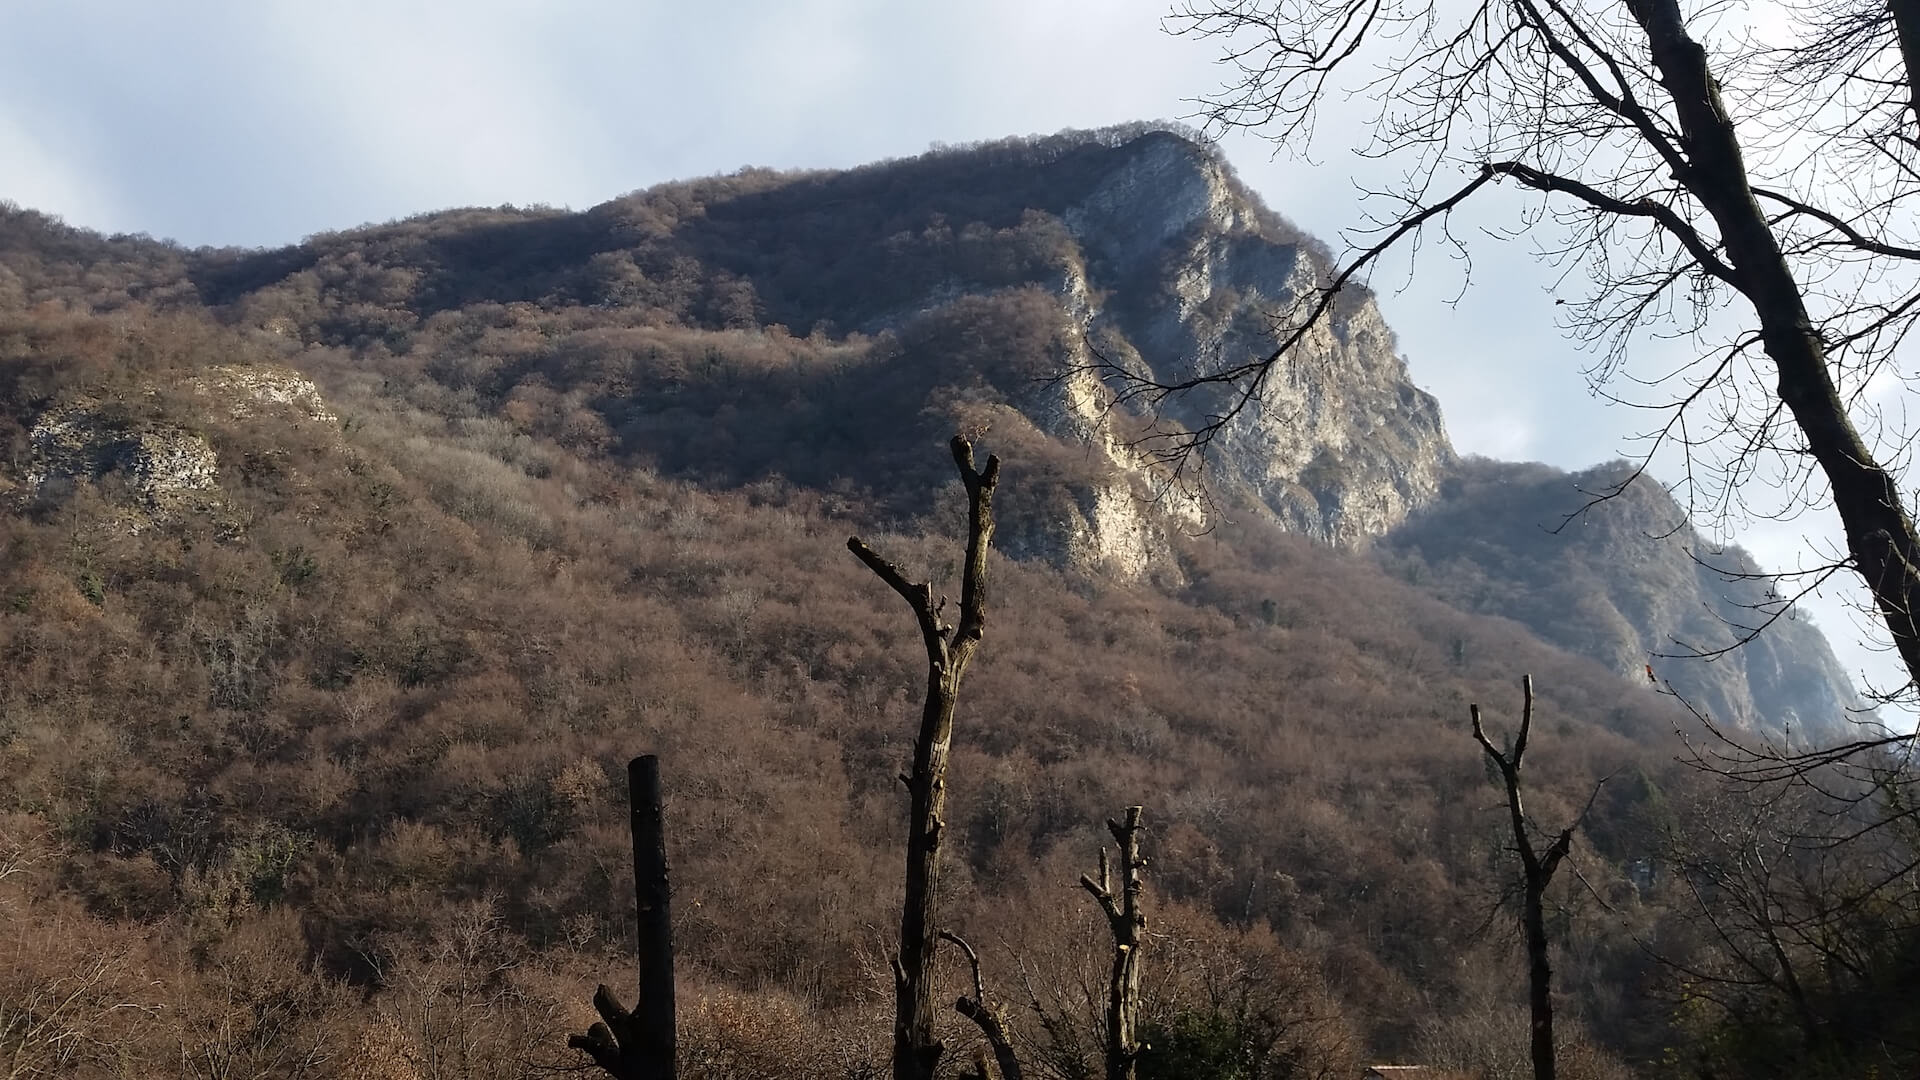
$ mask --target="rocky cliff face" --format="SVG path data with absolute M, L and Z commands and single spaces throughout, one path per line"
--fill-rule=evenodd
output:
M 221 514 L 223 507 L 219 484 L 220 462 L 212 444 L 189 423 L 147 416 L 129 402 L 88 398 L 50 408 L 36 419 L 28 433 L 30 451 L 21 496 L 40 502 L 63 500 L 79 487 L 108 485 L 115 508 L 114 524 L 135 535 L 187 513 Z M 251 416 L 263 409 L 276 409 L 290 422 L 336 423 L 316 385 L 290 368 L 216 366 L 193 378 L 188 388 L 196 399 L 236 420 Z
M 1271 353 L 1277 347 L 1276 319 L 1329 273 L 1323 257 L 1306 244 L 1276 236 L 1266 213 L 1230 178 L 1221 162 L 1186 141 L 1167 135 L 1138 139 L 1123 162 L 1064 218 L 1113 300 L 1087 312 L 1087 325 L 1118 330 L 1106 346 L 1134 376 L 1163 384 L 1203 375 Z M 1209 449 L 1210 491 L 1231 510 L 1251 509 L 1290 529 L 1338 546 L 1355 547 L 1395 526 L 1436 494 L 1441 473 L 1454 459 L 1435 399 L 1412 385 L 1394 339 L 1370 297 L 1358 295 L 1312 332 Z M 1161 418 L 1195 431 L 1232 404 L 1233 392 L 1204 389 L 1170 398 Z M 1075 293 L 1098 291 L 1074 281 Z
M 1211 152 L 1171 133 L 1153 133 L 1118 146 L 1084 192 L 1051 209 L 1065 239 L 1029 270 L 1029 281 L 1048 292 L 1057 311 L 1059 348 L 1042 369 L 994 379 L 994 387 L 1044 434 L 1085 451 L 1095 467 L 1058 480 L 1067 489 L 1038 528 L 1014 520 L 1011 537 L 1019 551 L 1083 571 L 1143 580 L 1171 567 L 1167 530 L 1201 531 L 1217 517 L 1253 514 L 1335 546 L 1354 549 L 1394 527 L 1436 494 L 1441 473 L 1454 459 L 1435 400 L 1412 385 L 1394 340 L 1370 297 L 1358 294 L 1297 348 L 1296 354 L 1190 466 L 1205 466 L 1204 486 L 1190 473 L 1174 475 L 1115 402 L 1146 382 L 1173 383 L 1273 352 L 1278 342 L 1274 315 L 1309 293 L 1328 270 L 1323 256 L 1258 203 Z M 1205 388 L 1167 399 L 1154 422 L 1193 432 L 1231 404 L 1231 393 Z M 949 279 L 909 308 L 870 321 L 872 327 L 908 326 L 967 295 L 962 283 Z
M 1438 501 L 1387 537 L 1382 546 L 1398 572 L 1467 610 L 1513 617 L 1544 639 L 1604 663 L 1628 679 L 1644 682 L 1649 665 L 1658 680 L 1718 722 L 1737 729 L 1783 733 L 1809 742 L 1847 734 L 1851 722 L 1861 719 L 1861 704 L 1823 636 L 1809 621 L 1784 616 L 1773 581 L 1740 548 L 1708 545 L 1685 523 L 1682 510 L 1658 483 L 1641 476 L 1616 498 L 1590 506 L 1591 492 L 1610 490 L 1632 474 L 1622 462 L 1571 475 L 1545 466 L 1475 461 L 1462 464 L 1449 478 Z

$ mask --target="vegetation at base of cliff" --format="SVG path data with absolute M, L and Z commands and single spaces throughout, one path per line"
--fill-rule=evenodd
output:
M 1056 481 L 1093 467 L 1023 419 L 995 379 L 1057 347 L 1057 313 L 1011 272 L 1056 236 L 1045 216 L 1015 215 L 901 243 L 978 244 L 964 296 L 890 327 L 807 326 L 808 283 L 744 262 L 725 270 L 721 198 L 780 186 L 749 175 L 656 190 L 597 211 L 641 238 L 669 213 L 713 229 L 695 264 L 591 269 L 628 292 L 583 293 L 576 260 L 607 221 L 510 210 L 445 213 L 269 253 L 193 253 L 135 238 L 104 240 L 13 210 L 0 225 L 0 825 L 0 1050 L 73 1075 L 203 1075 L 497 1077 L 568 1063 L 565 1035 L 584 1027 L 588 987 L 627 965 L 633 945 L 621 766 L 643 750 L 666 763 L 689 1076 L 869 1076 L 886 1059 L 890 985 L 881 943 L 897 909 L 901 769 L 922 674 L 919 642 L 841 544 L 857 531 L 935 581 L 949 576 L 954 520 L 938 445 L 957 426 L 1005 458 L 1004 535 L 1044 534 L 1058 510 Z M 1493 1074 L 1525 1038 L 1515 935 L 1496 909 L 1510 873 L 1498 796 L 1464 724 L 1470 700 L 1501 722 L 1520 670 L 1542 691 L 1528 805 L 1543 820 L 1571 820 L 1599 776 L 1613 773 L 1553 901 L 1575 1076 L 1739 1035 L 1646 956 L 1647 939 L 1683 958 L 1711 952 L 1674 877 L 1644 873 L 1699 779 L 1670 764 L 1678 713 L 1664 700 L 1499 618 L 1465 613 L 1359 560 L 1249 522 L 1172 540 L 1178 581 L 1104 582 L 996 555 L 992 635 L 970 676 L 953 759 L 946 922 L 978 945 L 1002 1001 L 1042 1000 L 1078 1034 L 1045 1042 L 1050 1074 L 1070 1077 L 1093 1060 L 1105 929 L 1073 888 L 1113 806 L 1146 803 L 1157 933 L 1145 1020 L 1187 1076 L 1340 1076 L 1361 1056 L 1425 1059 Z M 55 499 L 30 490 L 35 420 L 81 399 L 114 401 L 136 421 L 196 431 L 217 453 L 222 514 L 190 514 L 134 537 L 113 523 L 128 479 L 109 470 Z M 189 387 L 210 366 L 289 365 L 321 384 L 337 424 L 225 408 Z M 802 246 L 829 242 L 824 198 L 778 209 Z M 876 195 L 867 237 L 899 235 Z M 765 324 L 777 307 L 808 335 Z M 956 1047 L 973 1032 L 944 1015 Z
M 625 813 L 616 778 L 635 750 L 660 752 L 669 768 L 682 953 L 720 985 L 774 988 L 829 1011 L 870 1005 L 877 958 L 867 938 L 890 917 L 897 771 L 919 673 L 914 644 L 838 542 L 875 526 L 861 500 L 770 481 L 714 492 L 566 448 L 497 417 L 435 415 L 389 396 L 349 357 L 168 317 L 14 313 L 0 322 L 9 371 L 40 388 L 9 397 L 4 430 L 18 453 L 37 404 L 98 392 L 100 372 L 128 386 L 167 382 L 211 363 L 295 361 L 330 387 L 346 431 L 292 427 L 266 411 L 241 418 L 164 394 L 142 406 L 203 429 L 220 458 L 222 494 L 248 524 L 237 537 L 198 517 L 137 538 L 103 525 L 113 479 L 2 519 L 0 654 L 7 660 L 0 793 L 11 844 L 38 854 L 3 886 L 26 918 L 168 951 L 197 979 L 237 934 L 272 935 L 325 1001 L 333 980 L 386 988 L 434 954 L 462 918 L 485 929 L 470 962 L 554 980 L 600 968 L 625 947 Z M 1425 998 L 1453 977 L 1437 961 L 1475 942 L 1499 832 L 1475 804 L 1484 782 L 1468 741 L 1432 737 L 1457 726 L 1468 697 L 1495 697 L 1516 663 L 1536 670 L 1569 737 L 1542 768 L 1573 788 L 1621 758 L 1652 757 L 1606 726 L 1650 735 L 1664 726 L 1657 703 L 1502 624 L 1472 620 L 1303 540 L 1251 531 L 1190 544 L 1182 593 L 1091 585 L 1035 564 L 999 563 L 994 638 L 972 681 L 953 774 L 958 873 L 946 897 L 956 925 L 993 928 L 1000 971 L 1047 949 L 1071 953 L 1079 926 L 1037 927 L 1066 941 L 1022 943 L 1015 928 L 1071 881 L 1104 808 L 1145 797 L 1155 814 L 1156 889 L 1327 965 L 1356 1022 L 1387 1046 L 1404 1042 Z M 939 570 L 946 545 L 904 525 L 886 544 Z M 60 965 L 22 954 L 11 965 L 48 975 Z M 1469 640 L 1465 663 L 1432 642 Z M 373 1010 L 411 1007 L 382 989 Z M 488 1008 L 526 1008 L 517 990 Z

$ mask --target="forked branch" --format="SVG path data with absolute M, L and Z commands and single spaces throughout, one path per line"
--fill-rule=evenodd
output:
M 969 499 L 969 528 L 964 563 L 960 615 L 957 627 L 944 624 L 931 582 L 915 582 L 856 537 L 849 538 L 848 549 L 911 606 L 921 631 L 928 660 L 925 698 L 911 772 L 903 776 L 910 795 L 905 886 L 898 952 L 892 957 L 896 998 L 893 1080 L 932 1080 L 945 1048 L 933 1031 L 932 974 L 939 941 L 936 918 L 947 787 L 946 779 L 957 697 L 964 672 L 984 635 L 988 557 L 994 526 L 992 501 L 999 477 L 999 458 L 989 457 L 984 468 L 976 470 L 971 442 L 956 434 L 949 447 Z
M 977 1025 L 988 1043 L 1002 1080 L 1022 1080 L 1023 1072 L 1011 1042 L 1010 1031 L 1005 1011 L 986 997 L 979 958 L 971 945 L 959 936 L 949 931 L 941 930 L 940 937 L 960 949 L 969 961 L 974 992 L 971 997 L 962 995 L 955 1002 L 955 1010 Z

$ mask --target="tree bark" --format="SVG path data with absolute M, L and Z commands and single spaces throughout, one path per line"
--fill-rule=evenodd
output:
M 647 755 L 631 760 L 628 771 L 638 926 L 636 945 L 640 995 L 633 1010 L 627 1010 L 609 988 L 601 984 L 592 1001 L 602 1019 L 584 1035 L 570 1035 L 568 1046 L 588 1052 L 597 1066 L 617 1080 L 674 1080 L 677 1069 L 675 986 L 670 908 L 670 887 L 665 849 L 661 788 L 657 756 Z
M 932 972 L 938 946 L 936 914 L 946 802 L 946 777 L 957 697 L 963 675 L 983 636 L 987 595 L 987 559 L 994 527 L 992 501 L 998 478 L 1000 460 L 990 456 L 983 470 L 975 470 L 971 442 L 956 434 L 949 446 L 969 498 L 970 510 L 959 624 L 951 628 L 941 620 L 947 598 L 936 599 L 931 583 L 910 583 L 905 576 L 856 537 L 848 539 L 848 549 L 909 603 L 921 628 L 928 664 L 924 705 L 911 772 L 904 777 L 910 796 L 904 900 L 898 951 L 892 960 L 897 998 L 892 1068 L 894 1080 L 931 1080 L 945 1047 L 933 1032 Z
M 1530 877 L 1526 885 L 1523 917 L 1529 966 L 1530 1052 L 1535 1080 L 1554 1080 L 1557 1074 L 1557 1061 L 1553 1028 L 1553 1007 L 1551 997 L 1550 943 L 1546 932 L 1543 903 L 1546 880 L 1536 881 Z
M 635 861 L 635 877 L 638 920 L 637 959 L 639 970 L 639 1031 L 649 1056 L 648 1074 L 661 1080 L 673 1080 L 676 1073 L 676 1011 L 673 942 L 670 907 L 671 892 L 665 846 L 663 806 L 658 756 L 644 755 L 629 762 L 630 815 Z
M 1106 1080 L 1135 1080 L 1141 1047 L 1138 1038 L 1138 1016 L 1140 1007 L 1141 955 L 1147 919 L 1142 905 L 1143 873 L 1146 863 L 1140 852 L 1143 807 L 1128 807 L 1124 823 L 1109 820 L 1106 825 L 1119 846 L 1122 878 L 1120 895 L 1113 894 L 1107 849 L 1101 848 L 1099 880 L 1083 875 L 1081 885 L 1098 900 L 1107 916 L 1114 943 L 1114 957 L 1110 977 L 1106 1040 Z
M 1915 76 L 1920 73 L 1920 0 L 1888 0 L 1887 9 L 1895 29 L 1908 89 L 1909 107 L 1912 122 L 1920 124 L 1920 83 Z
M 1910 678 L 1920 679 L 1920 541 L 1894 477 L 1877 462 L 1848 415 L 1830 371 L 1826 346 L 1806 307 L 1803 292 L 1754 193 L 1733 121 L 1727 114 L 1703 47 L 1688 34 L 1677 0 L 1628 0 L 1627 7 L 1646 35 L 1661 82 L 1674 102 L 1688 163 L 1675 176 L 1701 203 L 1716 222 L 1738 290 L 1753 304 L 1760 324 L 1762 347 L 1776 365 L 1778 398 L 1787 406 L 1828 481 L 1844 527 L 1853 564 L 1869 588 Z M 1897 27 L 1904 52 L 1910 32 L 1920 39 L 1919 20 L 1901 18 Z M 1896 16 L 1911 14 L 1907 0 L 1896 0 L 1890 7 Z

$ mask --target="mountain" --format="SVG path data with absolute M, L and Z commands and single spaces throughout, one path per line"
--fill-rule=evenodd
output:
M 1328 253 L 1251 196 L 1215 151 L 1179 132 L 1145 126 L 961 148 L 844 172 L 756 172 L 660 186 L 581 212 L 509 208 L 445 211 L 260 251 L 192 250 L 138 236 L 101 237 L 14 207 L 0 214 L 0 861 L 0 903 L 36 932 L 4 935 L 0 1002 L 53 993 L 91 957 L 112 956 L 85 1011 L 82 1076 L 213 1046 L 275 1076 L 292 1031 L 347 1076 L 367 1057 L 533 1062 L 582 1016 L 590 986 L 627 962 L 623 761 L 646 749 L 666 759 L 691 1046 L 714 1049 L 699 1075 L 858 1075 L 859 1031 L 886 1032 L 872 941 L 896 914 L 899 771 L 925 663 L 906 613 L 843 549 L 848 532 L 939 582 L 952 569 L 960 506 L 943 443 L 962 430 L 1005 460 L 989 637 L 963 694 L 954 775 L 949 917 L 982 944 L 988 971 L 1067 996 L 1098 951 L 1067 894 L 1117 807 L 1145 802 L 1169 952 L 1155 1022 L 1172 1024 L 1255 955 L 1290 1048 L 1334 1076 L 1343 1054 L 1412 1055 L 1514 1005 L 1511 956 L 1483 931 L 1503 881 L 1503 826 L 1463 718 L 1471 701 L 1509 729 L 1522 671 L 1541 687 L 1528 805 L 1543 823 L 1570 820 L 1609 773 L 1580 839 L 1585 890 L 1560 897 L 1582 945 L 1557 963 L 1575 1013 L 1616 1052 L 1650 1056 L 1669 1032 L 1642 949 L 1672 909 L 1640 876 L 1668 797 L 1698 780 L 1670 764 L 1683 711 L 1633 677 L 1651 643 L 1684 632 L 1721 586 L 1642 537 L 1672 506 L 1646 484 L 1557 537 L 1538 530 L 1579 478 L 1458 458 L 1369 296 L 1356 290 L 1264 396 L 1215 441 L 1201 498 L 1138 444 L 1146 424 L 1101 365 L 1168 382 L 1230 364 L 1272 339 L 1266 312 L 1327 271 Z M 1833 672 L 1783 659 L 1823 649 L 1811 627 L 1780 624 L 1782 647 L 1722 663 L 1701 696 L 1752 724 L 1802 727 L 1849 692 Z M 1221 403 L 1199 395 L 1169 402 L 1166 422 L 1198 425 Z M 242 1040 L 214 1020 L 238 1002 L 259 1019 Z
M 1398 344 L 1367 291 L 1354 288 L 1207 450 L 1203 488 L 1171 475 L 1143 438 L 1151 424 L 1191 432 L 1231 405 L 1231 389 L 1204 385 L 1143 416 L 1137 382 L 1171 384 L 1265 355 L 1275 346 L 1274 313 L 1330 273 L 1330 255 L 1241 186 L 1217 151 L 1177 131 L 1140 126 L 956 149 L 844 172 L 741 174 L 651 189 L 583 212 L 459 211 L 313 239 L 291 250 L 196 257 L 191 275 L 203 299 L 235 320 L 307 341 L 392 354 L 403 379 L 419 373 L 482 408 L 537 413 L 534 398 L 567 401 L 578 429 L 675 473 L 734 485 L 773 475 L 818 488 L 852 481 L 903 515 L 925 512 L 946 480 L 922 449 L 953 429 L 986 433 L 1029 471 L 1007 515 L 1007 550 L 1091 573 L 1177 580 L 1168 537 L 1248 516 L 1341 548 L 1428 551 L 1459 574 L 1438 593 L 1473 610 L 1501 613 L 1637 682 L 1650 658 L 1688 700 L 1736 728 L 1819 737 L 1843 732 L 1858 697 L 1813 625 L 1779 621 L 1751 647 L 1714 663 L 1666 661 L 1663 654 L 1730 642 L 1725 621 L 1746 626 L 1764 588 L 1691 565 L 1699 542 L 1651 483 L 1584 516 L 1571 532 L 1536 535 L 1543 521 L 1571 512 L 1576 480 L 1492 480 L 1457 462 L 1434 399 L 1413 385 Z M 1395 534 L 1419 510 L 1425 523 Z
M 427 360 L 435 376 L 486 398 L 507 395 L 531 372 L 524 366 L 471 371 L 435 324 L 453 311 L 518 301 L 620 314 L 622 329 L 635 335 L 710 334 L 714 359 L 668 371 L 646 364 L 613 373 L 574 356 L 537 372 L 556 392 L 585 394 L 625 450 L 733 480 L 797 467 L 773 457 L 804 444 L 819 464 L 799 466 L 810 483 L 850 475 L 849 461 L 912 474 L 928 437 L 961 426 L 1029 443 L 1064 485 L 1016 543 L 1082 567 L 1138 575 L 1164 560 L 1164 529 L 1205 529 L 1207 508 L 1177 492 L 1149 515 L 1136 497 L 1168 493 L 1142 454 L 1091 368 L 1093 352 L 1141 376 L 1170 381 L 1239 361 L 1270 340 L 1267 311 L 1326 269 L 1326 253 L 1245 191 L 1215 152 L 1171 132 L 1147 129 L 995 144 L 834 174 L 751 173 L 654 189 L 578 214 L 457 213 L 312 240 L 298 248 L 205 264 L 195 273 L 209 299 L 249 322 L 344 346 L 374 340 Z M 1452 458 L 1433 399 L 1412 386 L 1373 301 L 1357 293 L 1271 391 L 1219 440 L 1209 464 L 1213 497 L 1327 542 L 1351 547 L 1395 524 L 1437 490 L 1439 472 Z M 1198 393 L 1170 402 L 1167 419 L 1191 424 L 1221 402 Z M 726 450 L 693 461 L 689 425 Z M 734 359 L 749 350 L 765 357 L 749 368 Z M 667 348 L 636 335 L 633 349 Z
M 1871 718 L 1817 627 L 1786 608 L 1779 587 L 1743 549 L 1707 544 L 1687 522 L 1684 512 L 1661 485 L 1620 461 L 1573 474 L 1547 467 L 1469 459 L 1448 473 L 1439 497 L 1381 540 L 1398 574 L 1462 609 L 1511 617 L 1554 644 L 1598 661 L 1632 681 L 1648 669 L 1692 705 L 1732 729 L 1783 734 L 1800 745 L 1837 741 Z

